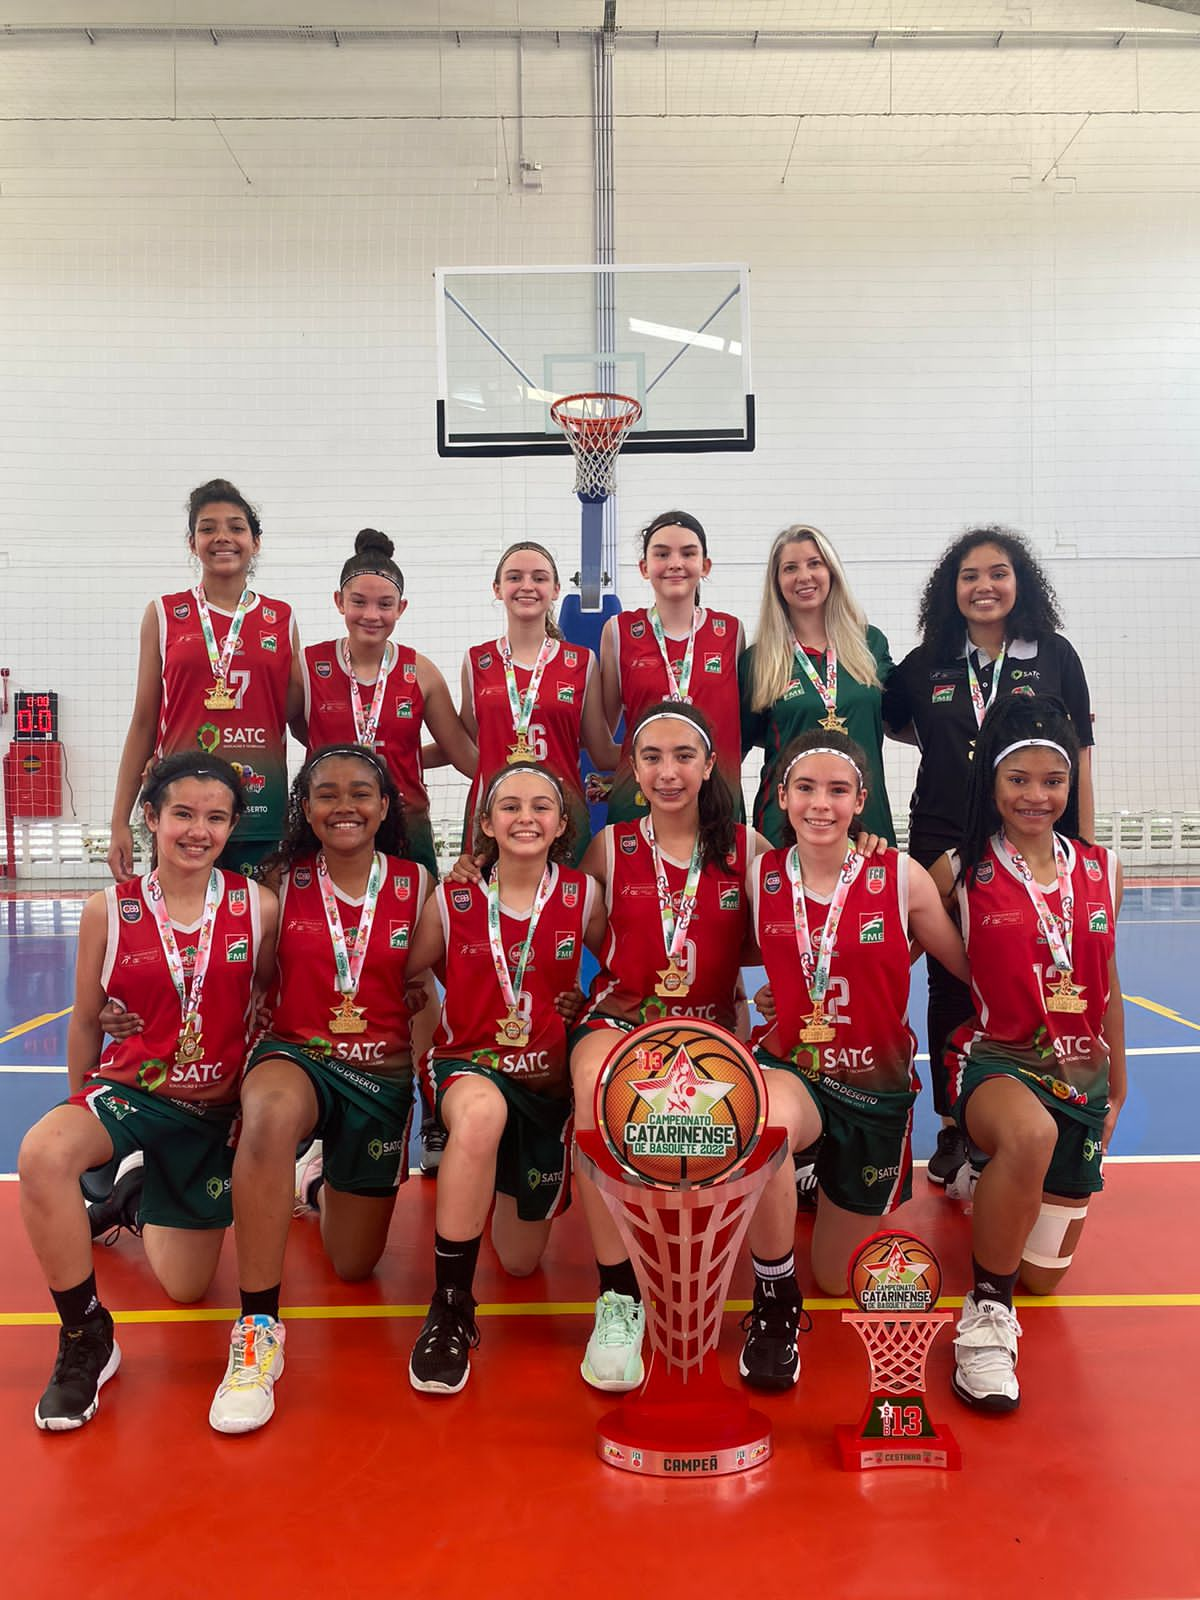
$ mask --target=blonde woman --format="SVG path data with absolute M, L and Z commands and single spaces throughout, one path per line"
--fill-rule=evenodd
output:
M 761 745 L 765 755 L 753 812 L 753 825 L 776 846 L 782 844 L 785 819 L 775 799 L 778 754 L 793 738 L 815 727 L 849 735 L 867 754 L 865 828 L 895 845 L 895 835 L 882 767 L 882 690 L 892 666 L 886 636 L 869 624 L 848 585 L 842 565 L 830 541 L 816 528 L 798 523 L 783 530 L 774 540 L 768 562 L 756 641 L 744 654 L 739 667 L 743 750 Z

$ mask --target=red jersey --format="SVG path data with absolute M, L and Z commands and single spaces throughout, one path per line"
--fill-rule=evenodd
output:
M 192 590 L 156 599 L 162 672 L 162 692 L 156 750 L 157 757 L 199 748 L 239 766 L 247 806 L 236 830 L 236 838 L 276 840 L 281 836 L 286 806 L 287 695 L 291 666 L 292 609 L 283 602 L 256 594 L 246 611 L 227 683 L 237 702 L 234 710 L 211 710 L 203 704 L 215 682 Z M 210 605 L 210 616 L 218 651 L 223 647 L 233 616 Z
M 403 858 L 384 856 L 385 869 L 355 1001 L 365 1012 L 366 1032 L 346 1035 L 330 1032 L 330 1017 L 339 1005 L 335 960 L 313 857 L 299 859 L 284 876 L 280 890 L 280 927 L 277 952 L 277 973 L 269 1004 L 272 1036 L 370 1071 L 407 1062 L 410 1054 L 410 1014 L 405 1002 L 405 972 L 414 928 L 424 902 L 428 876 L 425 868 Z M 350 899 L 334 887 L 349 951 L 354 952 L 363 899 Z
M 619 613 L 616 618 L 616 651 L 621 701 L 625 722 L 625 737 L 609 800 L 609 823 L 631 820 L 649 809 L 639 793 L 631 762 L 632 729 L 643 711 L 668 697 L 677 684 L 687 647 L 687 639 L 665 638 L 667 653 L 673 669 L 673 682 L 669 680 L 646 608 Z M 705 609 L 699 613 L 687 699 L 703 713 L 713 728 L 717 766 L 729 786 L 739 818 L 743 813 L 741 782 L 742 748 L 737 664 L 740 627 L 737 617 Z
M 409 812 L 429 813 L 429 798 L 425 788 L 420 757 L 425 700 L 418 681 L 415 651 L 408 647 L 392 645 L 389 650 L 390 663 L 383 671 L 385 685 L 374 749 L 383 758 Z M 312 645 L 303 650 L 304 706 L 308 732 L 307 755 L 326 745 L 356 743 L 356 734 L 349 672 L 343 650 L 344 638 Z M 369 713 L 376 685 L 360 685 L 360 698 L 364 714 Z
M 718 867 L 708 863 L 700 874 L 694 911 L 683 953 L 689 985 L 687 996 L 666 999 L 655 994 L 660 974 L 668 964 L 651 847 L 644 820 L 611 825 L 604 832 L 607 929 L 600 970 L 592 983 L 588 1017 L 610 1016 L 637 1023 L 677 1016 L 707 1019 L 732 1030 L 735 1024 L 735 996 L 743 946 L 750 921 L 747 829 L 736 826 L 734 849 Z M 663 855 L 662 860 L 676 915 L 687 877 L 687 865 Z
M 493 962 L 488 932 L 487 894 L 485 885 L 440 884 L 435 891 L 445 940 L 445 993 L 441 1020 L 434 1035 L 431 1058 L 442 1060 L 468 1060 L 511 1076 L 526 1087 L 562 1099 L 568 1095 L 566 1026 L 555 1005 L 557 995 L 576 986 L 585 929 L 597 890 L 593 880 L 575 870 L 554 865 L 554 885 L 538 920 L 517 1006 L 530 1025 L 530 1042 L 522 1048 L 502 1047 L 497 1041 L 498 1027 L 508 1012 Z M 510 915 L 501 903 L 501 930 L 511 973 L 515 972 L 528 930 L 528 915 Z
M 237 873 L 218 871 L 221 889 L 201 1004 L 202 1061 L 181 1066 L 174 1060 L 183 1023 L 181 1005 L 166 962 L 144 876 L 104 890 L 108 928 L 100 982 L 107 996 L 144 1019 L 141 1033 L 111 1043 L 87 1079 L 101 1077 L 185 1103 L 225 1104 L 236 1100 L 248 1048 L 252 1011 L 252 987 L 261 939 L 260 887 Z M 200 917 L 190 928 L 172 923 L 189 990 L 196 956 Z
M 580 776 L 581 727 L 584 697 L 595 660 L 589 649 L 560 641 L 545 666 L 527 736 L 535 760 L 549 767 L 564 785 L 569 811 L 575 824 L 576 860 L 581 856 L 591 836 Z M 470 648 L 467 657 L 470 694 L 478 731 L 479 765 L 469 793 L 464 848 L 471 848 L 473 825 L 482 783 L 504 766 L 515 737 L 503 661 L 494 640 Z M 518 692 L 525 695 L 532 677 L 532 668 L 512 663 Z
M 793 1062 L 807 1077 L 833 1079 L 854 1099 L 857 1091 L 887 1093 L 913 1093 L 920 1087 L 913 1068 L 915 1039 L 907 1018 L 910 978 L 908 919 L 908 856 L 891 850 L 864 863 L 846 898 L 831 959 L 829 987 L 823 1003 L 827 1021 L 836 1028 L 833 1042 L 804 1044 L 800 1034 L 813 1007 L 800 963 L 791 884 L 786 866 L 792 847 L 773 849 L 757 858 L 752 904 L 756 935 L 777 1009 L 774 1023 L 761 1032 L 761 1042 L 772 1055 Z M 813 956 L 833 898 L 805 893 L 805 907 Z
M 1003 1046 L 1003 1056 L 1065 1104 L 1063 1109 L 1100 1109 L 1107 1103 L 1109 1050 L 1102 1029 L 1109 998 L 1109 965 L 1115 950 L 1115 910 L 1116 858 L 1102 847 L 1064 839 L 1073 900 L 1072 980 L 1081 987 L 1084 1009 L 1079 1014 L 1047 1009 L 1047 986 L 1055 976 L 1054 960 L 1026 887 L 1006 855 L 990 843 L 969 887 L 960 883 L 957 892 L 961 926 L 971 969 L 971 985 L 978 1011 L 979 1025 L 962 1030 L 955 1040 L 968 1054 L 987 1055 L 989 1046 Z M 1062 926 L 1058 885 L 1041 889 L 1048 908 Z

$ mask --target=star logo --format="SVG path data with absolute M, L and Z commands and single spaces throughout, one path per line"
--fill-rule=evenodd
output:
M 881 1290 L 900 1285 L 929 1286 L 925 1277 L 930 1264 L 911 1260 L 898 1240 L 892 1247 L 885 1261 L 881 1264 L 868 1266 L 866 1270 L 875 1281 L 874 1289 Z
M 681 1046 L 667 1066 L 662 1069 L 662 1057 L 655 1051 L 647 1061 L 653 1075 L 640 1081 L 631 1081 L 630 1085 L 649 1105 L 653 1113 L 659 1116 L 676 1115 L 706 1115 L 734 1089 L 734 1084 L 704 1077 L 698 1073 L 685 1046 Z

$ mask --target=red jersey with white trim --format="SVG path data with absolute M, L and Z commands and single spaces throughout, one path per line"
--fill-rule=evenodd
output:
M 831 959 L 829 987 L 824 1000 L 825 1019 L 835 1027 L 836 1038 L 828 1043 L 803 1043 L 800 1034 L 813 1007 L 802 970 L 796 932 L 791 882 L 786 869 L 791 847 L 769 850 L 756 861 L 753 899 L 756 936 L 776 1005 L 775 1021 L 756 1036 L 771 1054 L 794 1063 L 808 1078 L 832 1078 L 853 1089 L 886 1093 L 915 1092 L 920 1086 L 913 1067 L 916 1040 L 906 1018 L 911 981 L 908 921 L 908 857 L 891 849 L 866 861 L 846 898 Z M 813 957 L 828 914 L 831 899 L 804 894 Z
M 675 681 L 670 684 L 646 608 L 618 613 L 615 620 L 620 693 L 625 723 L 625 737 L 609 800 L 608 822 L 630 821 L 649 810 L 639 792 L 631 761 L 632 728 L 643 711 L 667 697 L 677 684 L 688 640 L 665 637 Z M 742 748 L 737 664 L 740 627 L 737 617 L 704 608 L 696 631 L 688 698 L 705 716 L 713 729 L 717 766 L 731 789 L 738 818 L 744 814 L 741 785 Z
M 156 599 L 162 667 L 162 692 L 156 748 L 157 757 L 199 748 L 239 767 L 247 806 L 234 832 L 238 839 L 278 839 L 282 833 L 287 791 L 286 744 L 288 686 L 291 668 L 292 610 L 286 603 L 256 594 L 246 611 L 227 683 L 237 702 L 233 710 L 211 710 L 203 704 L 215 681 L 192 591 L 182 591 Z M 233 614 L 209 606 L 213 632 L 219 652 L 228 634 Z
M 653 858 L 644 820 L 610 825 L 604 833 L 608 926 L 600 965 L 591 989 L 588 1018 L 610 1016 L 637 1023 L 668 1017 L 694 1017 L 712 1021 L 732 1030 L 735 1023 L 735 995 L 743 946 L 750 919 L 747 865 L 749 856 L 747 829 L 736 825 L 734 850 L 717 866 L 708 863 L 700 873 L 695 906 L 683 952 L 689 984 L 688 995 L 668 998 L 654 994 L 668 961 Z M 676 916 L 687 877 L 687 864 L 661 857 Z
M 409 647 L 390 645 L 384 692 L 374 749 L 384 760 L 408 810 L 419 813 L 429 812 L 429 797 L 424 783 L 420 756 L 425 701 L 418 680 L 415 651 Z M 350 674 L 343 650 L 344 638 L 308 646 L 303 650 L 305 713 L 308 730 L 307 756 L 325 745 L 356 743 L 354 714 L 351 702 Z M 376 685 L 360 685 L 360 697 L 364 714 L 369 713 Z
M 558 995 L 577 986 L 584 932 L 597 889 L 591 878 L 573 869 L 553 865 L 554 885 L 540 915 L 517 1003 L 530 1028 L 530 1042 L 522 1048 L 500 1046 L 497 1031 L 509 1008 L 503 997 L 489 942 L 486 886 L 442 883 L 435 889 L 445 943 L 445 994 L 441 1017 L 430 1054 L 436 1060 L 467 1060 L 510 1076 L 526 1087 L 559 1099 L 569 1094 L 566 1026 L 554 1003 Z M 501 903 L 500 926 L 511 974 L 515 972 L 528 931 L 528 915 L 514 916 Z
M 234 872 L 218 871 L 221 890 L 201 1003 L 202 1061 L 181 1066 L 174 1061 L 182 1025 L 181 1006 L 166 962 L 144 876 L 106 889 L 107 936 L 100 981 L 106 995 L 143 1019 L 142 1032 L 110 1044 L 87 1080 L 101 1077 L 184 1103 L 226 1104 L 236 1099 L 248 1050 L 252 1011 L 252 987 L 261 938 L 260 887 Z M 200 922 L 189 928 L 172 923 L 189 992 Z
M 336 986 L 336 966 L 313 856 L 298 858 L 281 882 L 277 972 L 269 1003 L 271 1036 L 370 1071 L 408 1064 L 410 1053 L 410 1013 L 405 1003 L 405 974 L 414 928 L 424 902 L 428 878 L 426 869 L 406 859 L 385 855 L 385 868 L 354 1005 L 365 1010 L 366 1031 L 358 1034 L 331 1033 L 330 1018 L 342 1002 Z M 354 952 L 363 900 L 351 900 L 335 889 L 349 952 Z
M 1072 981 L 1081 987 L 1084 1009 L 1078 1014 L 1047 1009 L 1047 986 L 1056 977 L 1053 957 L 1024 883 L 1007 858 L 990 842 L 969 886 L 958 884 L 959 920 L 967 950 L 979 1019 L 978 1028 L 963 1029 L 955 1041 L 968 1052 L 1001 1044 L 1005 1055 L 1067 1105 L 1103 1106 L 1107 1099 L 1109 1050 L 1102 1027 L 1109 999 L 1109 965 L 1115 950 L 1116 857 L 1100 846 L 1064 839 L 1074 911 L 1072 947 Z M 1062 926 L 1058 885 L 1041 888 L 1048 907 Z

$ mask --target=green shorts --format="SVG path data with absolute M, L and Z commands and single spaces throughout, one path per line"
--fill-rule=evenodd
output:
M 495 1190 L 514 1198 L 519 1219 L 536 1223 L 562 1214 L 570 1205 L 569 1151 L 572 1132 L 571 1098 L 554 1099 L 525 1088 L 507 1075 L 480 1064 L 454 1059 L 434 1059 L 430 1066 L 436 1085 L 436 1101 L 439 1114 L 444 1093 L 453 1079 L 470 1073 L 495 1083 L 506 1099 L 508 1116 L 497 1154 Z
M 1077 1198 L 1103 1190 L 1101 1138 L 1106 1109 L 1086 1103 L 1072 1103 L 1055 1093 L 1050 1085 L 1060 1081 L 1047 1074 L 1048 1083 L 1015 1060 L 1006 1059 L 997 1044 L 978 1053 L 974 1051 L 963 1056 L 957 1078 L 957 1095 L 952 1109 L 964 1133 L 968 1130 L 965 1119 L 972 1092 L 989 1078 L 1010 1077 L 1023 1084 L 1053 1116 L 1057 1131 L 1056 1145 L 1043 1182 L 1043 1192 L 1068 1198 Z
M 754 1054 L 761 1067 L 788 1072 L 802 1083 L 813 1099 L 821 1116 L 822 1136 L 814 1168 L 819 1187 L 833 1203 L 850 1212 L 867 1216 L 884 1216 L 912 1197 L 911 1124 L 916 1093 L 850 1090 L 841 1080 L 822 1075 L 812 1080 L 793 1064 L 757 1047 Z
M 224 870 L 238 873 L 250 878 L 266 858 L 278 849 L 278 841 L 273 839 L 240 839 L 235 836 L 228 843 L 218 858 L 217 865 Z
M 246 1075 L 260 1062 L 271 1057 L 288 1060 L 305 1073 L 313 1087 L 318 1103 L 318 1119 L 312 1134 L 323 1141 L 323 1170 L 326 1183 L 334 1190 L 378 1198 L 390 1197 L 409 1176 L 408 1149 L 413 1100 L 412 1071 L 387 1077 L 369 1074 L 331 1057 L 318 1056 L 295 1044 L 267 1038 L 254 1047 L 246 1067 Z
M 568 1036 L 568 1055 L 584 1039 L 597 1032 L 612 1030 L 622 1034 L 629 1033 L 642 1024 L 630 1020 L 601 1013 L 595 1013 L 587 1016 L 571 1030 Z
M 92 1110 L 112 1140 L 114 1152 L 111 1161 L 91 1171 L 101 1175 L 106 1185 L 113 1182 L 119 1162 L 137 1149 L 144 1153 L 144 1175 L 140 1211 L 142 1222 L 157 1226 L 195 1230 L 225 1229 L 231 1225 L 232 1134 L 238 1109 L 236 1104 L 193 1106 L 98 1077 L 67 1102 Z
M 406 858 L 425 867 L 429 871 L 434 882 L 438 881 L 440 875 L 429 811 L 419 812 L 405 808 L 404 823 L 407 842 Z

